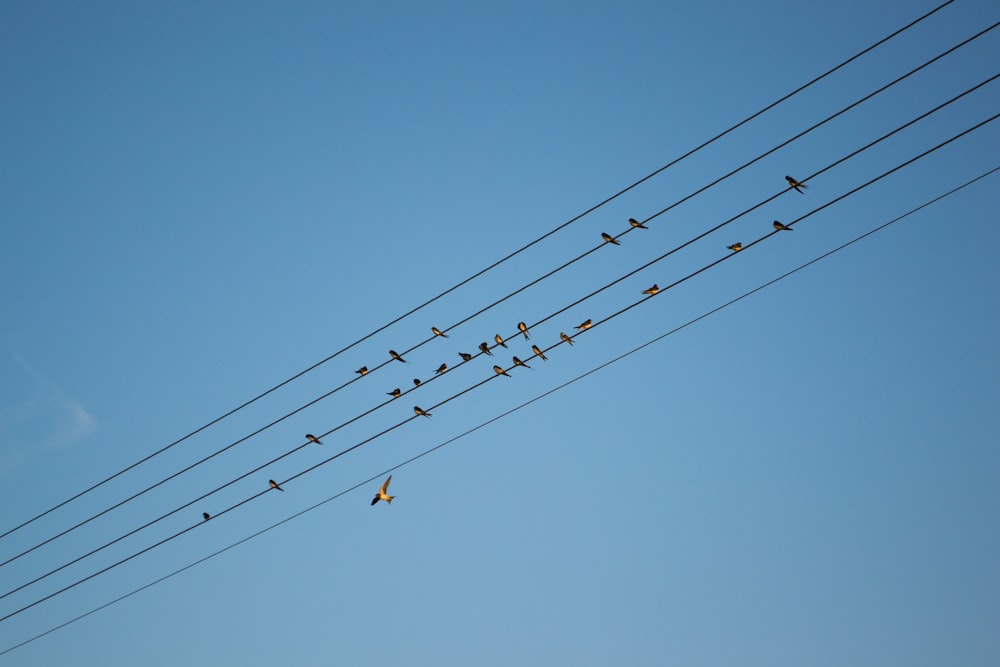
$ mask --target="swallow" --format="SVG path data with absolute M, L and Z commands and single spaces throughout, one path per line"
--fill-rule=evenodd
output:
M 473 357 L 474 356 L 468 353 L 460 352 L 459 351 L 458 355 L 462 358 L 463 362 L 465 362 L 470 361 Z
M 392 359 L 405 363 L 406 363 L 404 359 L 398 353 L 393 350 L 390 350 L 389 353 Z
M 210 520 L 211 518 L 210 514 L 206 512 L 203 512 L 202 517 L 203 515 L 203 520 L 206 521 Z
M 520 360 L 517 356 L 514 356 L 513 359 L 514 364 L 518 366 L 522 366 L 526 368 L 532 368 L 524 362 Z
M 572 337 L 568 336 L 565 332 L 560 332 L 560 336 L 561 340 L 571 345 L 573 345 Z
M 503 338 L 498 334 L 496 334 L 494 339 L 496 343 L 505 348 L 507 348 L 506 344 L 504 342 Z
M 414 413 L 419 416 L 432 417 L 431 413 L 425 411 L 419 407 L 418 406 L 414 406 Z
M 592 319 L 589 319 L 574 328 L 580 330 L 584 330 L 590 328 L 592 324 Z
M 727 246 L 727 248 L 734 252 L 738 252 L 738 251 L 742 250 L 742 244 L 739 242 L 735 243 L 735 244 Z
M 773 220 L 773 226 L 776 231 L 795 231 L 790 227 L 785 225 L 777 220 Z
M 272 489 L 275 489 L 284 492 L 284 491 L 277 482 L 275 482 L 272 478 L 270 481 L 269 479 L 269 484 Z
M 436 369 L 435 373 L 438 374 L 444 373 L 447 369 L 447 363 L 443 363 Z
M 628 222 L 633 228 L 648 229 L 644 224 L 640 222 L 633 218 L 629 218 Z
M 616 245 L 621 245 L 615 238 L 604 232 L 601 233 L 602 238 L 606 243 L 610 243 Z
M 435 327 L 432 326 L 431 328 L 434 335 L 446 338 L 448 338 L 448 336 Z
M 795 179 L 790 176 L 785 175 L 785 178 L 788 183 L 790 187 L 794 188 L 798 193 L 803 193 L 800 188 L 804 188 L 808 189 L 809 186 L 799 182 Z
M 479 350 L 483 353 L 490 356 L 493 356 L 491 351 L 489 349 L 488 343 L 486 342 L 482 342 L 479 346 Z
M 413 381 L 414 386 L 420 386 L 421 384 L 421 380 L 418 378 L 414 378 Z
M 311 442 L 322 445 L 322 443 L 319 438 L 311 434 L 306 434 L 306 438 Z
M 367 366 L 363 366 L 354 372 L 362 376 L 366 375 L 368 371 L 368 370 Z
M 528 328 L 524 321 L 518 323 L 518 328 L 524 336 L 526 340 L 530 338 L 528 334 Z
M 547 361 L 547 357 L 544 354 L 538 347 L 538 346 L 533 344 L 532 349 L 533 353 L 544 361 Z
M 387 494 L 387 492 L 392 476 L 390 475 L 385 481 L 375 496 L 371 503 L 372 506 L 376 505 L 379 500 L 383 500 L 390 504 L 394 497 Z
M 400 396 L 402 391 L 398 387 L 391 391 L 386 394 L 392 397 L 396 398 Z
M 498 365 L 494 365 L 493 368 L 496 374 L 511 377 L 503 368 Z
M 649 289 L 643 290 L 643 294 L 653 295 L 658 294 L 659 290 L 658 284 L 653 284 Z

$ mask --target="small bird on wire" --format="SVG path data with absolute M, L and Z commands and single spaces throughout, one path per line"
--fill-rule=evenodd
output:
M 547 357 L 544 354 L 539 348 L 538 346 L 533 344 L 532 349 L 533 353 L 544 361 L 547 361 Z
M 385 481 L 371 502 L 371 506 L 376 505 L 380 500 L 384 500 L 390 505 L 394 497 L 387 494 L 387 491 L 392 478 L 391 474 Z
M 505 348 L 507 348 L 506 343 L 505 345 L 503 338 L 499 335 L 501 334 L 496 334 L 494 339 L 496 343 Z
M 272 478 L 270 481 L 269 479 L 269 484 L 272 489 L 275 489 L 284 492 L 284 491 L 277 482 L 275 482 Z
M 444 373 L 447 369 L 447 363 L 443 363 L 436 369 L 435 373 L 438 374 Z
M 737 243 L 727 246 L 728 249 L 734 252 L 738 252 L 743 249 L 741 248 L 743 247 L 741 243 L 737 241 Z
M 210 520 L 211 518 L 210 514 L 206 512 L 203 512 L 202 517 L 203 515 L 203 520 L 206 521 Z
M 470 361 L 473 357 L 473 355 L 468 353 L 462 352 L 458 352 L 459 356 L 461 357 L 464 362 Z
M 398 387 L 387 393 L 387 395 L 388 395 L 394 398 L 398 398 L 401 394 L 401 391 Z
M 392 359 L 405 363 L 406 363 L 402 356 L 393 350 L 390 350 L 389 353 Z
M 322 445 L 322 443 L 320 439 L 315 436 L 311 434 L 306 434 L 306 438 L 311 442 Z
M 640 222 L 633 218 L 629 218 L 628 223 L 634 228 L 645 229 L 649 229 L 644 224 Z
M 653 284 L 649 289 L 643 290 L 642 294 L 654 295 L 659 293 L 659 289 L 658 284 Z
M 419 416 L 432 417 L 431 413 L 425 411 L 419 407 L 418 406 L 414 406 L 414 413 Z
M 514 364 L 518 366 L 522 366 L 526 368 L 532 368 L 516 356 L 514 356 L 513 359 Z
M 606 243 L 610 243 L 616 245 L 621 245 L 615 238 L 608 234 L 604 232 L 601 233 L 602 238 Z
M 773 220 L 773 228 L 777 231 L 795 231 L 790 227 L 785 225 L 777 220 Z
M 431 328 L 434 335 L 446 338 L 448 338 L 448 336 L 435 327 L 433 325 Z
M 588 319 L 582 323 L 581 324 L 576 326 L 575 328 L 579 330 L 585 330 L 591 327 L 592 325 L 592 319 Z
M 561 340 L 571 345 L 573 345 L 573 341 L 571 337 L 569 336 L 564 332 L 560 332 L 560 336 Z
M 418 378 L 414 378 L 413 381 L 414 386 L 420 386 L 421 384 L 421 380 Z
M 494 365 L 493 368 L 496 374 L 511 377 L 503 368 L 498 365 Z
M 809 186 L 797 181 L 797 180 L 790 176 L 785 175 L 785 178 L 788 183 L 790 187 L 794 188 L 798 192 L 804 194 L 801 188 L 806 188 L 807 190 Z
M 362 367 L 354 372 L 360 375 L 363 376 L 367 374 L 368 370 L 367 366 L 362 366 Z
M 530 338 L 528 334 L 528 329 L 526 323 L 522 321 L 517 324 L 519 330 L 523 335 L 526 340 Z
M 487 342 L 482 342 L 479 346 L 479 350 L 483 353 L 490 356 L 493 356 L 491 351 L 490 350 Z

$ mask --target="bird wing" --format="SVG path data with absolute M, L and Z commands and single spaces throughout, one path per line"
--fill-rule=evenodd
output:
M 382 494 L 386 494 L 392 477 L 391 474 L 385 481 L 382 486 L 381 488 L 381 492 Z

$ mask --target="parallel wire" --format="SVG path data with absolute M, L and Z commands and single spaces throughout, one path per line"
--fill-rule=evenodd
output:
M 1 534 L 2 539 L 87 494 L 238 412 L 342 354 L 502 264 L 564 228 L 588 215 L 706 147 L 873 50 L 951 4 L 954 0 L 946 1 L 899 29 L 777 100 L 675 159 L 534 240 L 384 325 L 225 413 L 141 459 Z
M 904 168 L 995 120 L 1000 117 L 997 113 L 894 167 L 811 211 L 787 224 L 791 226 L 813 215 Z M 40 604 L 185 534 L 206 523 L 202 520 L 161 540 L 14 611 L 0 618 L 2 622 Z M 779 233 L 775 231 L 761 237 L 747 245 L 740 253 L 727 254 L 667 286 L 658 293 L 639 300 L 596 322 L 590 327 L 570 337 L 575 338 L 621 315 L 642 303 L 720 264 Z M 281 481 L 281 486 L 301 477 L 376 439 L 417 418 L 414 415 L 327 458 Z M 500 376 L 494 374 L 431 406 L 427 412 L 442 406 Z M 219 517 L 248 503 L 273 490 L 268 487 L 218 512 L 215 516 Z M 561 341 L 543 350 L 548 351 L 564 343 Z M 321 438 L 329 433 L 324 433 Z
M 397 464 L 320 502 L 289 516 L 227 546 L 188 564 L 172 572 L 4 650 L 0 652 L 2 656 L 107 608 L 188 570 L 268 532 L 381 478 L 520 410 L 676 333 L 731 306 L 856 243 L 1000 170 L 998 166 L 990 170 L 827 252 L 709 311 L 598 366 L 460 434 Z

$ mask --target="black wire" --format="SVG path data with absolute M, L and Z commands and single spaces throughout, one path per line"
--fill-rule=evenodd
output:
M 729 301 L 596 367 L 464 432 L 389 468 L 324 500 L 298 512 L 138 588 L 6 649 L 0 652 L 2 656 L 139 593 L 270 531 L 389 474 L 526 407 L 629 356 L 646 348 L 814 264 L 856 243 L 1000 170 L 998 166 L 907 212 Z
M 788 224 L 793 225 L 873 184 L 991 122 L 1000 117 L 997 113 L 929 149 L 822 205 Z M 2 622 L 77 586 L 168 542 L 204 524 L 200 521 L 116 562 L 14 611 L 0 618 Z M 414 415 L 327 458 L 278 483 L 284 485 L 378 438 L 415 419 Z M 750 243 L 739 253 L 729 253 L 680 279 L 661 290 L 659 295 L 756 245 L 780 232 L 774 231 Z M 435 409 L 499 377 L 494 374 L 431 406 L 427 411 Z M 654 296 L 650 295 L 596 322 L 589 328 L 569 338 L 573 338 L 621 315 Z M 274 489 L 268 488 L 254 494 L 217 513 L 216 516 L 221 516 L 246 504 Z M 544 351 L 546 351 L 563 344 L 561 340 Z
M 644 177 L 607 198 L 540 237 L 506 256 L 377 329 L 218 417 L 82 491 L 1 534 L 1 539 L 96 489 L 245 408 L 299 378 L 386 329 L 500 265 L 557 232 L 607 204 L 742 126 L 871 51 L 951 4 L 955 0 L 948 0 L 930 11 L 777 100 Z

